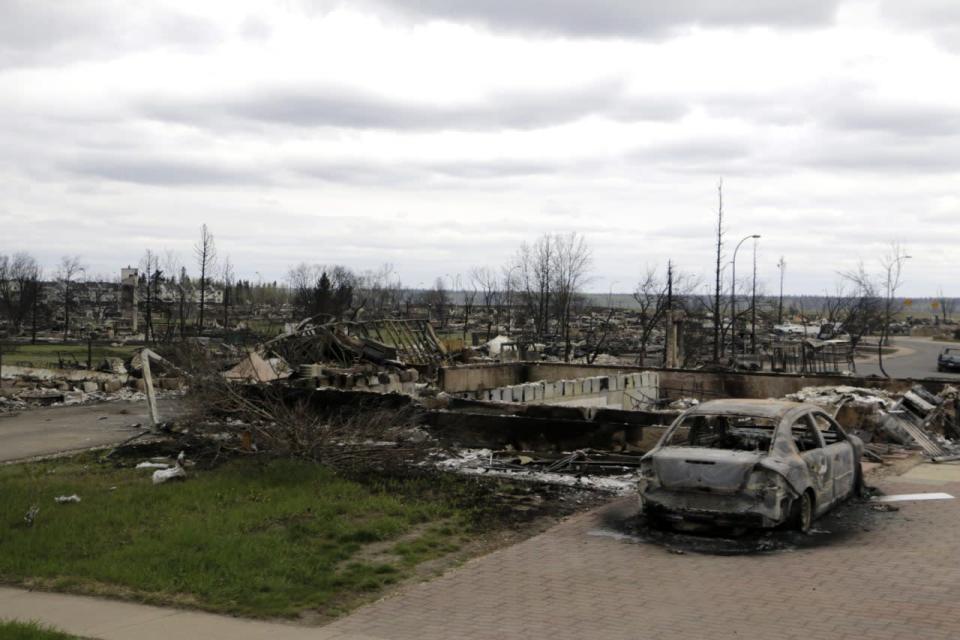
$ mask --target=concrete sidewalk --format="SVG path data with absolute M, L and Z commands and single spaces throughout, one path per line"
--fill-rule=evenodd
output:
M 322 629 L 279 623 L 260 622 L 199 612 L 163 608 L 96 598 L 0 587 L 0 619 L 13 619 L 21 621 L 37 621 L 80 636 L 105 640 L 172 640 L 260 640 L 266 638 L 277 640 L 322 640 L 348 637 L 326 632 Z M 349 636 L 359 640 L 364 636 Z

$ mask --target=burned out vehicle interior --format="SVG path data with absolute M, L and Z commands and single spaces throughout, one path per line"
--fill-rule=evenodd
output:
M 766 452 L 770 450 L 773 440 L 774 433 L 778 425 L 776 421 L 767 417 L 743 415 L 709 415 L 697 414 L 687 416 L 670 435 L 668 440 L 661 446 L 710 448 L 738 451 Z M 791 438 L 799 453 L 821 447 L 807 421 L 799 421 L 791 425 Z M 825 445 L 833 444 L 844 437 L 829 420 L 819 420 L 814 419 Z

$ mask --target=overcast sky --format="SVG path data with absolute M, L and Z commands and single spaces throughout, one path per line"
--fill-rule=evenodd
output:
M 547 231 L 584 233 L 594 251 L 592 290 L 630 291 L 646 265 L 664 265 L 668 258 L 709 280 L 719 178 L 723 178 L 728 254 L 741 237 L 757 232 L 759 276 L 771 293 L 777 289 L 777 259 L 785 256 L 787 292 L 822 293 L 861 258 L 872 268 L 894 240 L 909 252 L 904 291 L 907 295 L 960 294 L 956 277 L 960 250 L 960 4 L 955 0 L 787 1 L 759 0 L 359 0 L 355 2 L 181 2 L 0 0 L 0 253 L 28 250 L 51 268 L 62 254 L 79 254 L 92 273 L 114 273 L 148 249 L 177 251 L 192 268 L 192 246 L 204 221 L 242 277 L 278 279 L 296 262 L 341 263 L 363 271 L 389 261 L 409 286 L 507 260 L 520 243 Z M 750 243 L 739 254 L 738 275 L 750 270 Z

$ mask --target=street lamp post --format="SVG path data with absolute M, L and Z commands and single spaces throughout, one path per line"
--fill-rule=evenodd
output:
M 731 343 L 731 356 L 735 357 L 736 353 L 735 346 L 736 306 L 735 290 L 736 284 L 736 259 L 737 253 L 741 245 L 748 239 L 759 239 L 761 236 L 757 234 L 753 234 L 743 237 L 736 246 L 733 254 L 732 263 L 731 301 L 731 323 L 730 327 Z

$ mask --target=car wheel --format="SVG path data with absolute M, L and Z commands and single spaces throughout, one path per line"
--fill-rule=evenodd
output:
M 805 492 L 794 501 L 793 510 L 793 524 L 794 528 L 802 533 L 808 533 L 812 529 L 813 515 L 813 501 L 809 492 Z

